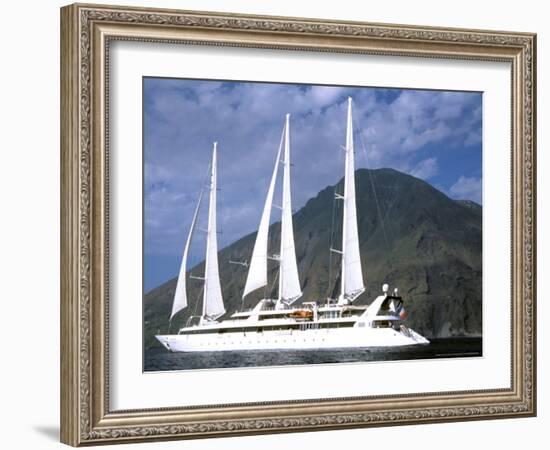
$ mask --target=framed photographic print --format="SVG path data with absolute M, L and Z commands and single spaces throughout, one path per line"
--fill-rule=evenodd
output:
M 73 5 L 61 9 L 62 63 L 62 300 L 62 442 L 73 445 L 206 437 L 525 416 L 536 414 L 535 345 L 535 38 L 533 34 L 103 6 Z

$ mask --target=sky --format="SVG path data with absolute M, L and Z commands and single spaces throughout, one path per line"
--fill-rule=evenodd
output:
M 356 168 L 393 168 L 424 180 L 454 199 L 467 199 L 482 204 L 482 93 L 467 92 L 357 87 L 153 78 L 143 78 L 144 240 L 144 288 L 146 292 L 177 275 L 186 238 L 199 194 L 204 185 L 212 154 L 213 141 L 218 141 L 218 224 L 220 249 L 257 229 L 281 137 L 286 113 L 291 113 L 290 123 L 292 195 L 293 210 L 297 210 L 324 188 L 337 182 L 343 175 L 343 158 L 341 147 L 345 142 L 347 96 L 353 97 L 353 109 Z M 190 250 L 189 268 L 204 258 L 204 244 L 198 235 Z M 198 218 L 205 223 L 206 207 Z M 280 220 L 276 212 L 271 221 Z

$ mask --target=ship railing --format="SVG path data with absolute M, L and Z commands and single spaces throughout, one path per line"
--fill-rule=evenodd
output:
M 283 308 L 277 308 L 274 306 L 265 306 L 260 309 L 259 312 L 270 311 L 274 311 L 289 312 L 295 310 L 306 309 L 310 310 L 314 309 L 315 302 L 307 302 L 307 304 L 297 305 L 295 306 L 287 305 Z M 248 309 L 243 309 L 235 312 L 240 313 L 250 313 L 255 312 L 254 308 L 250 308 Z

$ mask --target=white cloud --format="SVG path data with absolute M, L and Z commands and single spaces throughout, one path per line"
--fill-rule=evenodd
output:
M 409 173 L 414 176 L 418 178 L 424 179 L 428 179 L 432 177 L 437 174 L 438 170 L 437 158 L 431 157 L 433 158 L 428 158 L 419 162 Z
M 339 97 L 346 93 L 346 89 L 341 87 L 328 87 L 314 86 L 309 90 L 308 100 L 311 100 L 313 104 L 319 107 L 327 106 L 332 103 L 338 100 Z
M 465 200 L 471 200 L 480 204 L 482 203 L 482 182 L 481 178 L 470 177 L 460 176 L 458 180 L 450 187 L 449 192 L 450 196 L 456 199 Z
M 478 145 L 480 144 L 482 139 L 481 134 L 481 130 L 472 130 L 467 136 L 464 142 L 466 146 L 471 146 Z

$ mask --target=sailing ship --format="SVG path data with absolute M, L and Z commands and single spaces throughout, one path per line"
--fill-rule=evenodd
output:
M 250 262 L 247 276 L 242 298 L 268 285 L 268 260 L 274 260 L 279 264 L 277 296 L 266 295 L 252 309 L 236 311 L 224 320 L 217 320 L 225 314 L 218 266 L 216 215 L 217 168 L 216 143 L 214 145 L 210 169 L 209 202 L 204 277 L 189 276 L 203 281 L 202 315 L 189 317 L 186 324 L 175 334 L 156 335 L 157 340 L 168 350 L 175 352 L 290 349 L 314 349 L 405 346 L 430 343 L 427 339 L 402 323 L 406 316 L 402 298 L 396 288 L 390 295 L 388 284 L 383 285 L 381 294 L 368 305 L 352 304 L 365 290 L 360 256 L 355 187 L 355 154 L 353 138 L 352 101 L 349 97 L 347 108 L 347 125 L 345 151 L 344 187 L 342 195 L 335 192 L 335 201 L 342 202 L 342 249 L 330 247 L 329 251 L 340 256 L 340 291 L 337 298 L 318 299 L 295 305 L 296 301 L 302 297 L 295 248 L 292 217 L 290 143 L 290 115 L 287 114 Z M 170 320 L 187 305 L 186 281 L 188 251 L 196 226 L 197 218 L 203 195 L 201 191 L 184 249 Z M 268 248 L 271 213 L 274 208 L 281 209 L 280 246 L 278 254 L 269 255 Z M 282 169 L 282 205 L 274 205 L 274 194 L 281 165 Z

